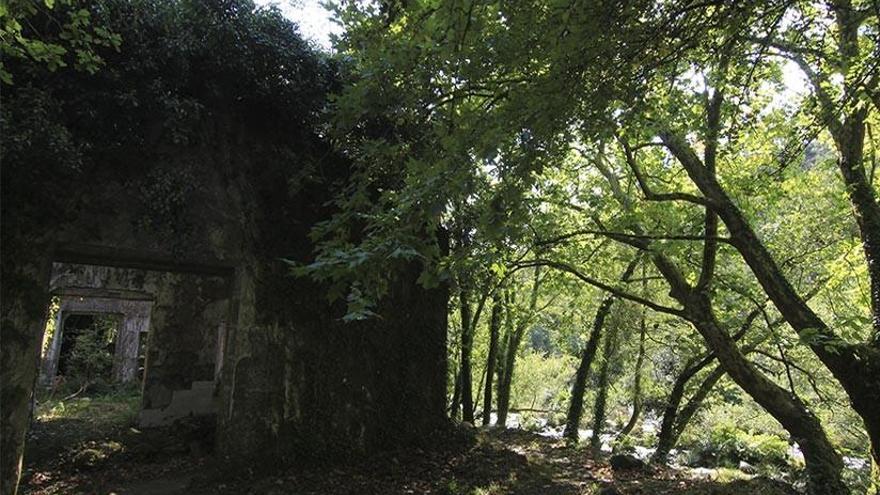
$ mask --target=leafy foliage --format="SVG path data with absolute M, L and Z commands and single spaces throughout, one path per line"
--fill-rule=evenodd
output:
M 51 72 L 70 65 L 79 70 L 94 73 L 105 63 L 98 50 L 106 47 L 119 49 L 121 37 L 105 27 L 92 22 L 92 12 L 85 7 L 86 3 L 78 0 L 10 0 L 0 4 L 0 51 L 5 59 L 22 59 L 42 65 Z M 13 84 L 13 75 L 0 59 L 0 81 L 6 84 Z
M 84 388 L 99 382 L 107 381 L 112 378 L 110 373 L 113 365 L 114 346 L 119 322 L 117 318 L 109 317 L 98 317 L 92 325 L 79 333 L 75 339 L 68 360 L 67 371 L 69 380 L 78 383 Z

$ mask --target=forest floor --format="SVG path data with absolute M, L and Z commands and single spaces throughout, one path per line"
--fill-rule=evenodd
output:
M 192 425 L 171 429 L 139 430 L 132 427 L 138 401 L 126 397 L 109 400 L 83 398 L 72 400 L 60 412 L 57 405 L 40 407 L 28 441 L 22 493 L 35 495 L 92 494 L 143 495 L 148 494 L 345 494 L 532 495 L 645 494 L 788 495 L 796 493 L 787 486 L 772 480 L 735 475 L 733 481 L 699 479 L 689 470 L 651 468 L 614 472 L 605 459 L 594 459 L 587 450 L 568 447 L 557 440 L 518 430 L 479 430 L 453 435 L 451 440 L 436 443 L 430 450 L 413 448 L 377 454 L 362 461 L 327 466 L 317 465 L 303 466 L 264 476 L 230 477 L 217 469 Z

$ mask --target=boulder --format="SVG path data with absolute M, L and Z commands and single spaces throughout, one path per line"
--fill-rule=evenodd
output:
M 625 454 L 612 455 L 609 461 L 612 469 L 615 471 L 639 469 L 645 469 L 647 466 L 645 462 L 632 455 Z
M 757 474 L 757 468 L 753 465 L 749 463 L 744 461 L 740 461 L 738 465 L 738 469 L 744 473 L 749 474 Z
M 598 495 L 624 495 L 617 488 L 612 485 L 608 485 L 599 490 L 600 491 L 596 494 Z

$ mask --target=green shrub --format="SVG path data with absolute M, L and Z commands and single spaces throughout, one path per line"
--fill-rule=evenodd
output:
M 746 431 L 729 422 L 721 422 L 714 425 L 706 438 L 699 440 L 695 446 L 693 454 L 694 459 L 699 465 L 737 467 L 741 461 L 754 465 L 785 467 L 789 464 L 788 450 L 789 446 L 785 440 L 773 434 L 759 433 Z
M 80 333 L 76 337 L 68 359 L 68 379 L 80 386 L 104 385 L 111 372 L 113 363 L 113 354 L 112 345 L 115 340 L 116 326 L 116 321 L 109 318 L 97 318 L 94 324 Z
M 520 420 L 520 428 L 521 428 L 527 431 L 537 432 L 542 430 L 544 428 L 544 424 L 541 420 L 541 416 L 539 414 L 529 411 L 525 411 L 521 413 Z

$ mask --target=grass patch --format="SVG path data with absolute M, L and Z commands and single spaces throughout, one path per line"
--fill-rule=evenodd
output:
M 120 425 L 126 426 L 132 424 L 137 416 L 141 402 L 141 397 L 138 388 L 127 387 L 114 390 L 108 393 L 85 396 L 79 396 L 66 400 L 50 398 L 38 403 L 35 412 L 35 419 L 40 422 L 45 422 L 57 420 L 82 420 L 92 424 L 105 426 Z

